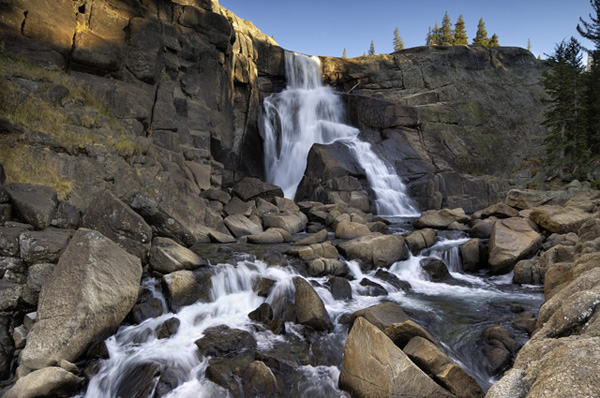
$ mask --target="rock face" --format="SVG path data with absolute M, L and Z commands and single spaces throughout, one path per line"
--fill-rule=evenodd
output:
M 93 339 L 101 335 L 108 335 L 120 324 L 136 302 L 142 271 L 140 261 L 97 232 L 83 229 L 76 232 L 52 274 L 43 286 L 38 305 L 37 321 L 28 335 L 27 343 L 21 354 L 21 364 L 33 369 L 38 369 L 56 364 L 63 359 L 74 362 Z
M 431 379 L 421 370 L 381 331 L 363 318 L 358 318 L 354 324 L 348 336 L 344 350 L 343 369 L 341 373 L 339 382 L 340 388 L 348 391 L 355 397 L 361 398 L 396 397 L 408 396 L 413 397 L 454 397 Z
M 394 166 L 409 189 L 409 195 L 417 201 L 421 209 L 432 209 L 461 207 L 470 212 L 484 208 L 501 200 L 508 189 L 506 182 L 507 170 L 520 169 L 522 160 L 536 155 L 536 145 L 540 143 L 543 132 L 541 124 L 543 89 L 539 83 L 542 66 L 528 51 L 516 48 L 491 48 L 471 46 L 415 47 L 387 55 L 347 59 L 321 58 L 326 83 L 346 93 L 357 84 L 352 93 L 343 96 L 351 122 L 361 130 L 363 138 L 372 143 L 373 149 Z M 350 175 L 365 185 L 364 173 L 337 144 L 320 147 L 309 159 L 305 183 L 301 184 L 303 197 L 319 200 L 315 195 L 335 179 Z M 529 170 L 523 170 L 511 177 L 525 181 L 531 177 Z M 498 177 L 474 177 L 474 172 Z M 500 108 L 497 96 L 503 98 Z M 521 142 L 518 149 L 512 142 Z
M 534 254 L 541 247 L 542 241 L 541 235 L 532 229 L 525 219 L 514 217 L 505 219 L 499 220 L 494 224 L 491 235 L 489 245 L 489 267 L 492 273 L 497 274 L 508 273 L 518 261 Z

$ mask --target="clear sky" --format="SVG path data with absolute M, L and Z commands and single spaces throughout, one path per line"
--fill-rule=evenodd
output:
M 238 16 L 251 21 L 263 32 L 274 37 L 278 44 L 286 49 L 311 55 L 341 56 L 345 47 L 349 57 L 359 56 L 368 51 L 372 39 L 376 53 L 392 53 L 393 32 L 397 26 L 407 48 L 424 45 L 428 28 L 437 22 L 441 25 L 442 18 L 447 10 L 453 25 L 463 13 L 470 44 L 476 33 L 478 20 L 483 17 L 489 37 L 495 32 L 499 37 L 500 45 L 527 48 L 528 38 L 531 42 L 531 50 L 535 56 L 553 53 L 556 43 L 574 36 L 587 47 L 592 47 L 590 42 L 582 39 L 575 29 L 581 16 L 589 22 L 589 14 L 592 10 L 589 0 L 422 0 L 416 1 L 396 0 L 219 0 L 219 4 L 232 11 Z

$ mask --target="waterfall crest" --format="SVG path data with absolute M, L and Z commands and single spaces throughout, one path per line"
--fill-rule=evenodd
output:
M 419 215 L 407 194 L 405 186 L 393 168 L 389 166 L 372 151 L 371 146 L 358 138 L 359 130 L 344 123 L 345 117 L 343 105 L 339 96 L 335 94 L 331 88 L 323 86 L 321 80 L 321 66 L 318 58 L 287 52 L 285 56 L 288 85 L 282 92 L 271 95 L 264 102 L 265 116 L 264 120 L 265 134 L 264 150 L 265 154 L 265 169 L 267 181 L 281 187 L 286 197 L 293 199 L 307 165 L 307 156 L 313 144 L 329 144 L 335 141 L 342 141 L 347 145 L 365 171 L 370 185 L 375 193 L 378 215 L 414 216 Z

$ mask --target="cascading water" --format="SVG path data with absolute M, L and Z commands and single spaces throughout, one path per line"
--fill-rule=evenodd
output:
M 377 210 L 379 215 L 414 216 L 418 214 L 406 193 L 406 187 L 392 168 L 384 163 L 372 150 L 371 145 L 358 139 L 359 130 L 344 123 L 344 110 L 340 98 L 330 88 L 322 86 L 320 63 L 319 58 L 286 52 L 285 55 L 288 84 L 286 89 L 265 99 L 265 141 L 264 145 L 266 180 L 281 187 L 286 197 L 293 199 L 306 167 L 308 153 L 314 143 L 329 144 L 335 141 L 343 141 L 349 147 L 364 170 L 370 185 L 375 193 Z

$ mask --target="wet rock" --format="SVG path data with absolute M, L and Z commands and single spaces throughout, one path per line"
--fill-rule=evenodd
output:
M 130 316 L 131 321 L 135 324 L 138 324 L 142 322 L 147 319 L 157 317 L 163 314 L 163 310 L 162 303 L 160 299 L 151 297 L 142 302 L 135 305 L 132 310 Z
M 296 319 L 298 323 L 308 326 L 318 331 L 328 331 L 332 329 L 331 321 L 323 303 L 321 299 L 309 283 L 302 278 L 298 277 L 294 278 L 295 292 Z
M 165 274 L 181 270 L 192 270 L 202 266 L 208 265 L 207 261 L 199 257 L 198 255 L 169 238 L 157 237 L 152 240 L 152 245 L 149 256 L 149 262 L 152 269 Z
M 4 398 L 30 398 L 50 396 L 55 396 L 64 397 L 69 396 L 77 391 L 84 379 L 77 376 L 61 368 L 52 366 L 36 370 L 19 379 L 12 388 L 5 393 Z
M 543 285 L 544 275 L 535 260 L 521 260 L 516 264 L 514 268 L 513 283 L 520 284 L 524 284 Z
M 262 226 L 255 223 L 249 219 L 245 216 L 240 214 L 230 215 L 224 219 L 225 224 L 229 229 L 234 236 L 238 238 L 244 236 L 258 233 L 263 232 Z
M 371 324 L 383 331 L 388 327 L 392 326 L 395 323 L 400 323 L 409 320 L 408 316 L 399 305 L 391 302 L 385 302 L 354 312 L 351 316 L 350 322 L 352 324 L 360 317 L 364 318 Z
M 523 189 L 513 189 L 508 192 L 505 203 L 510 206 L 519 209 L 532 209 L 532 208 L 544 205 L 563 205 L 569 198 L 569 194 L 564 191 L 542 191 Z
M 411 320 L 407 320 L 403 322 L 394 323 L 390 326 L 385 328 L 383 331 L 399 348 L 403 349 L 413 337 L 421 337 L 437 345 L 437 343 L 433 336 L 418 324 Z
M 540 234 L 533 230 L 525 220 L 521 218 L 509 218 L 498 220 L 494 225 L 489 243 L 489 260 L 488 262 L 490 270 L 494 274 L 500 274 L 510 272 L 516 263 L 520 260 L 526 258 L 535 254 L 542 244 L 542 238 Z
M 421 337 L 416 336 L 402 349 L 407 356 L 418 366 L 434 379 L 439 380 L 440 384 L 458 397 L 483 397 L 484 393 L 472 377 L 470 376 L 438 347 L 437 345 Z
M 370 398 L 401 396 L 428 397 L 450 397 L 454 396 L 437 384 L 422 371 L 381 331 L 364 319 L 358 319 L 354 324 L 348 336 L 344 350 L 343 369 L 340 375 L 339 387 L 351 393 L 353 397 Z
M 159 326 L 156 332 L 158 339 L 163 339 L 168 338 L 177 333 L 180 325 L 180 322 L 178 318 L 173 317 L 168 319 Z
M 284 197 L 283 192 L 280 187 L 267 183 L 255 178 L 249 177 L 245 177 L 232 188 L 232 193 L 244 201 L 247 201 L 260 198 L 267 200 L 271 200 L 276 197 Z
M 266 231 L 246 236 L 248 243 L 259 244 L 272 244 L 288 242 L 292 241 L 292 237 L 289 232 L 283 229 L 279 228 L 268 228 Z
M 348 280 L 344 278 L 336 276 L 330 276 L 326 283 L 329 287 L 331 293 L 335 300 L 348 300 L 352 299 L 352 288 Z
M 360 259 L 369 268 L 388 267 L 397 261 L 401 261 L 408 258 L 408 249 L 406 248 L 404 239 L 397 235 L 385 235 L 378 233 L 371 233 L 346 242 L 339 243 L 337 247 L 341 254 L 348 259 Z
M 265 228 L 279 228 L 283 229 L 289 233 L 294 234 L 303 231 L 305 228 L 308 220 L 306 216 L 300 212 L 295 213 L 284 213 L 280 214 L 268 213 L 263 216 L 263 224 Z
M 323 229 L 322 229 L 317 232 L 302 239 L 295 244 L 302 246 L 310 245 L 318 243 L 322 243 L 326 241 L 328 238 L 328 234 L 327 230 Z
M 556 206 L 543 206 L 534 208 L 530 214 L 530 218 L 538 225 L 548 231 L 563 234 L 571 232 L 577 232 L 579 229 L 592 215 L 582 210 L 575 208 L 571 208 Z
M 410 283 L 405 281 L 400 280 L 395 274 L 388 272 L 382 269 L 378 269 L 374 276 L 388 283 L 396 288 L 401 291 L 407 291 L 411 289 Z
M 163 287 L 168 304 L 172 311 L 176 311 L 184 306 L 190 305 L 200 300 L 207 302 L 210 300 L 211 278 L 212 274 L 210 271 L 199 270 L 194 272 L 187 270 L 183 270 L 164 275 L 161 282 Z
M 436 282 L 440 282 L 451 278 L 450 274 L 445 263 L 441 260 L 436 258 L 426 258 L 422 260 L 421 259 L 420 264 L 422 268 L 432 281 Z
M 262 277 L 257 281 L 256 281 L 253 287 L 254 290 L 257 294 L 258 295 L 262 297 L 267 297 L 269 294 L 271 289 L 275 283 L 275 281 L 271 279 Z
M 482 250 L 480 250 L 483 244 L 480 240 L 475 238 L 468 241 L 460 245 L 459 248 L 462 261 L 463 269 L 471 272 L 476 271 L 482 268 L 486 264 L 482 264 L 483 256 L 481 255 Z
M 50 226 L 55 210 L 58 205 L 58 201 L 56 191 L 52 188 L 46 186 L 26 184 L 10 184 L 5 187 L 11 198 L 11 201 L 15 208 L 28 223 L 39 229 L 44 229 Z
M 421 217 L 413 223 L 414 227 L 419 229 L 426 228 L 445 229 L 454 222 L 465 223 L 470 221 L 470 217 L 466 215 L 463 209 L 458 208 L 456 209 L 428 210 L 422 213 Z
M 56 263 L 66 248 L 74 231 L 52 228 L 48 228 L 42 231 L 27 231 L 22 233 L 19 237 L 19 246 L 21 258 L 29 265 L 37 263 Z
M 224 325 L 220 325 L 206 329 L 202 338 L 198 339 L 195 343 L 198 348 L 198 354 L 199 358 L 208 357 L 224 357 L 233 358 L 243 356 L 248 356 L 254 359 L 257 343 L 250 333 L 239 329 L 232 329 Z
M 353 239 L 370 233 L 371 232 L 367 226 L 365 225 L 349 221 L 348 221 L 338 223 L 335 230 L 335 234 L 336 238 L 345 239 Z
M 268 321 L 273 319 L 273 310 L 271 306 L 267 303 L 262 303 L 259 307 L 248 314 L 248 317 L 252 320 L 264 323 Z
M 280 390 L 275 376 L 269 367 L 265 365 L 265 363 L 261 361 L 253 361 L 244 372 L 242 376 L 243 381 L 244 391 L 248 396 L 261 397 L 273 397 L 280 396 L 281 391 Z
M 530 311 L 522 311 L 514 320 L 513 318 L 512 324 L 515 329 L 518 330 L 524 331 L 531 335 L 535 329 L 536 324 L 537 320 L 534 314 Z
M 327 275 L 344 276 L 348 275 L 349 271 L 347 264 L 336 259 L 330 258 L 320 258 L 309 261 L 307 264 L 307 268 L 309 276 L 317 277 Z
M 521 346 L 514 340 L 514 335 L 505 328 L 498 326 L 493 326 L 484 329 L 481 335 L 482 338 L 486 344 L 483 348 L 483 353 L 489 364 L 491 373 L 496 374 L 500 372 L 511 364 L 514 355 Z
M 142 272 L 140 261 L 97 232 L 80 228 L 75 234 L 51 275 L 43 286 L 37 310 L 37 321 L 28 335 L 27 344 L 21 354 L 21 364 L 34 370 L 57 363 L 61 359 L 74 362 L 93 339 L 100 335 L 112 333 L 129 312 L 137 300 L 138 290 Z
M 130 253 L 145 261 L 151 243 L 152 235 L 152 229 L 141 216 L 132 210 L 132 209 L 109 192 L 102 192 L 95 196 L 86 209 L 85 209 L 81 224 L 86 228 L 95 229 L 116 243 Z
M 367 278 L 363 278 L 360 282 L 360 286 L 362 286 L 366 289 L 362 289 L 361 292 L 362 295 L 374 297 L 379 296 L 384 296 L 388 294 L 387 290 L 379 284 Z
M 426 248 L 431 246 L 435 243 L 436 233 L 434 229 L 429 228 L 425 228 L 413 232 L 406 236 L 405 240 L 409 248 L 413 254 L 417 254 Z
M 156 383 L 156 379 L 160 376 L 161 368 L 160 364 L 153 362 L 148 362 L 135 365 L 130 367 L 125 370 L 121 378 L 116 392 L 117 396 L 124 398 L 140 398 L 147 397 L 154 387 Z

